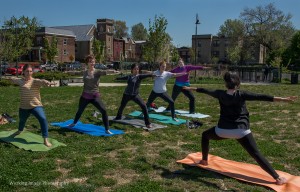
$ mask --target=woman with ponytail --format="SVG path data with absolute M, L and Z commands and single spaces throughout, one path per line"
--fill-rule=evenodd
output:
M 184 87 L 184 89 L 198 91 L 196 92 L 207 94 L 219 100 L 220 108 L 220 117 L 217 126 L 211 128 L 207 130 L 202 133 L 202 159 L 199 163 L 203 165 L 208 165 L 209 140 L 236 139 L 249 154 L 253 157 L 263 170 L 264 170 L 272 176 L 276 182 L 277 185 L 281 185 L 287 182 L 284 177 L 280 177 L 272 167 L 265 157 L 261 154 L 257 147 L 256 143 L 250 129 L 249 118 L 249 113 L 246 106 L 246 101 L 252 101 L 256 100 L 273 102 L 280 101 L 289 102 L 294 101 L 297 97 L 293 96 L 289 97 L 277 97 L 261 94 L 252 93 L 244 91 L 239 90 L 240 83 L 240 79 L 237 75 L 232 73 L 226 72 L 224 76 L 225 85 L 228 90 L 210 90 L 203 88 L 188 87 Z

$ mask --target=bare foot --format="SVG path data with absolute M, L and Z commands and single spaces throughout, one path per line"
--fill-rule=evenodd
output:
M 276 179 L 276 185 L 282 185 L 287 183 L 287 179 L 283 177 L 280 177 Z
M 113 134 L 110 130 L 106 130 L 105 133 L 108 134 Z
M 52 145 L 48 140 L 48 138 L 44 138 L 44 145 L 48 147 L 51 147 Z
M 207 160 L 202 160 L 198 163 L 202 165 L 207 166 L 208 164 Z
M 20 134 L 21 133 L 23 132 L 21 131 L 17 131 L 11 135 L 9 136 L 12 137 L 13 137 L 13 138 Z

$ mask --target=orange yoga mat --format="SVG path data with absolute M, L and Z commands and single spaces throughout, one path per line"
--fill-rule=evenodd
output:
M 202 152 L 195 153 L 191 153 L 185 158 L 176 162 L 179 163 L 186 164 L 192 166 L 197 166 L 204 169 L 209 170 L 240 180 L 256 184 L 265 186 L 271 188 L 276 191 L 285 192 L 300 192 L 300 177 L 296 176 L 280 171 L 276 170 L 279 175 L 285 177 L 288 182 L 284 185 L 276 185 L 274 179 L 267 173 L 261 168 L 257 165 L 233 161 L 222 158 L 217 156 L 211 155 L 208 156 L 208 166 L 205 166 L 198 164 L 202 158 Z

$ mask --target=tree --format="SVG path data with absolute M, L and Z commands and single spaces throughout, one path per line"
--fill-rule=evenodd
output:
M 285 15 L 282 11 L 276 9 L 273 3 L 271 3 L 265 6 L 258 6 L 254 9 L 246 8 L 243 11 L 240 15 L 241 20 L 242 20 L 246 27 L 248 35 L 253 38 L 253 42 L 259 45 L 263 45 L 266 49 L 266 55 L 263 56 L 263 61 L 265 62 L 267 57 L 271 52 L 287 46 L 286 41 L 288 43 L 294 32 L 294 29 L 291 20 L 292 16 L 289 14 Z
M 117 38 L 127 37 L 129 36 L 128 33 L 128 27 L 126 26 L 126 22 L 124 21 L 117 20 L 113 22 L 115 23 L 113 25 L 114 31 L 114 37 Z
M 44 37 L 44 51 L 46 54 L 47 61 L 51 62 L 49 63 L 54 63 L 55 61 L 54 59 L 57 54 L 58 54 L 57 43 L 57 39 L 55 35 L 51 37 L 51 42 L 48 38 Z
M 228 49 L 228 58 L 233 64 L 237 65 L 240 60 L 241 56 L 241 50 L 239 45 L 235 45 L 237 46 L 233 46 L 229 48 Z
M 159 60 L 165 59 L 164 56 L 166 52 L 163 51 L 166 49 L 166 46 L 169 46 L 170 41 L 170 37 L 166 32 L 167 25 L 168 23 L 166 19 L 162 16 L 159 17 L 155 16 L 153 24 L 149 18 L 148 40 L 145 46 L 145 53 L 144 55 L 145 59 L 153 63 L 155 63 Z
M 131 36 L 133 40 L 137 41 L 138 40 L 147 40 L 147 30 L 142 23 L 138 23 L 138 24 L 132 26 L 131 32 Z
M 282 58 L 283 58 L 283 60 L 282 65 L 286 67 L 290 64 L 292 64 L 296 67 L 300 67 L 300 30 L 293 35 L 291 42 L 287 49 L 284 50 Z
M 174 64 L 175 63 L 179 60 L 180 57 L 177 49 L 173 44 L 170 49 L 171 55 L 171 60 Z
M 220 27 L 218 35 L 222 37 L 227 38 L 230 42 L 227 47 L 227 51 L 226 49 L 228 55 L 231 55 L 231 58 L 235 60 L 233 62 L 232 60 L 230 61 L 236 64 L 241 63 L 245 63 L 246 60 L 250 58 L 251 54 L 251 53 L 256 47 L 251 45 L 251 37 L 247 36 L 245 24 L 240 20 L 237 19 L 233 20 L 229 19 L 224 22 L 224 24 Z M 237 56 L 236 54 L 239 54 L 237 58 Z M 238 58 L 239 60 L 236 60 Z
M 28 54 L 28 53 L 31 49 L 35 35 L 36 30 L 39 26 L 39 24 L 35 16 L 31 19 L 28 17 L 22 16 L 19 18 L 17 18 L 13 16 L 11 19 L 4 21 L 4 26 L 3 24 L 0 36 L 2 37 L 1 47 L 2 45 L 1 53 L 2 57 L 6 60 L 11 61 L 16 61 L 16 65 L 17 65 L 18 59 L 23 55 Z
M 104 47 L 105 43 L 102 41 L 95 39 L 94 38 L 93 45 L 93 49 L 92 47 L 93 53 L 95 56 L 96 61 L 100 63 L 102 63 L 103 62 L 105 57 L 104 50 L 105 50 Z
M 230 38 L 230 44 L 235 45 L 236 45 L 240 42 L 239 41 L 243 40 L 246 35 L 246 30 L 243 21 L 236 19 L 235 20 L 227 19 L 224 23 L 224 24 L 220 26 L 218 34 L 218 36 L 223 36 L 227 38 Z

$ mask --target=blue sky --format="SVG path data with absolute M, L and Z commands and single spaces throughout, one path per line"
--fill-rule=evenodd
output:
M 154 19 L 155 15 L 164 16 L 168 21 L 167 31 L 173 39 L 173 44 L 178 47 L 183 46 L 191 46 L 191 38 L 195 33 L 195 19 L 197 12 L 201 23 L 199 26 L 197 34 L 217 34 L 220 26 L 228 19 L 238 19 L 240 14 L 245 7 L 252 8 L 261 5 L 266 5 L 270 3 L 274 3 L 277 9 L 282 10 L 285 14 L 289 13 L 293 15 L 292 21 L 296 29 L 300 29 L 300 0 L 217 0 L 104 0 L 14 0 L 2 0 L 0 8 L 0 24 L 2 25 L 4 21 L 14 16 L 18 17 L 24 15 L 30 17 L 37 17 L 43 26 L 59 26 L 72 25 L 95 24 L 97 18 L 106 18 L 125 21 L 130 33 L 132 26 L 140 22 L 148 29 L 149 24 L 149 19 Z

